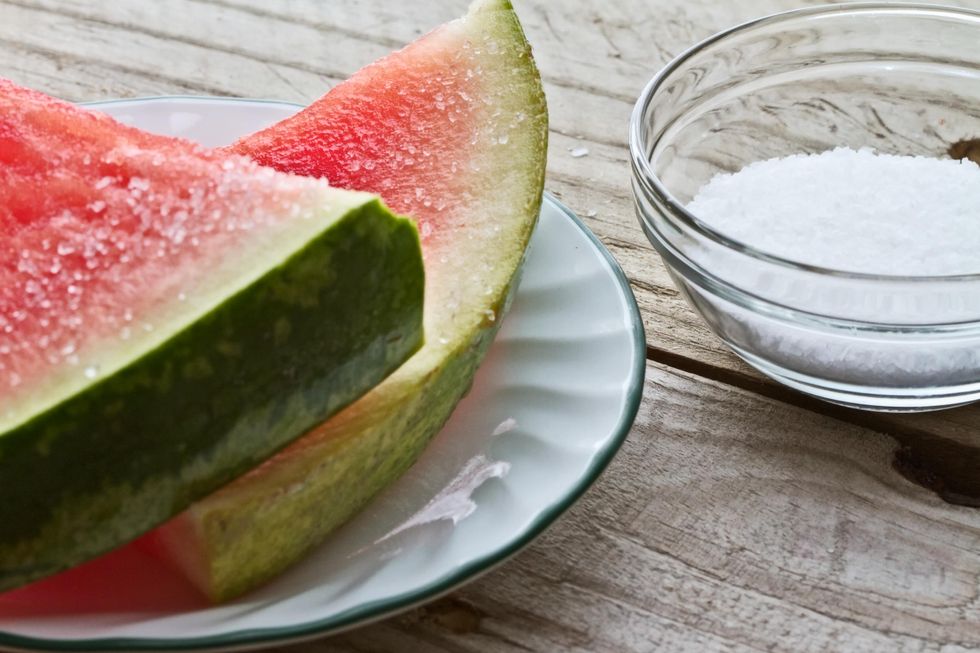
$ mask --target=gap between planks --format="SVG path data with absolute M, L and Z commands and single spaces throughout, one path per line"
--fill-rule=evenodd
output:
M 718 382 L 852 425 L 869 429 L 896 440 L 900 446 L 895 452 L 892 462 L 894 470 L 910 481 L 933 491 L 949 502 L 978 508 L 980 504 L 976 482 L 967 479 L 964 484 L 959 468 L 971 468 L 980 457 L 980 451 L 973 440 L 962 442 L 953 437 L 944 442 L 943 434 L 938 432 L 934 420 L 937 413 L 906 414 L 866 411 L 848 408 L 820 400 L 772 381 L 739 360 L 731 367 L 722 367 L 648 344 L 646 350 L 647 360 L 712 381 Z M 977 412 L 976 404 L 959 408 L 959 410 Z M 917 418 L 921 420 L 921 426 L 915 422 Z

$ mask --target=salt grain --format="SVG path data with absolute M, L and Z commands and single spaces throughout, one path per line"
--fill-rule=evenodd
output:
M 132 177 L 129 182 L 128 186 L 128 190 L 142 192 L 150 189 L 150 185 L 149 181 L 143 178 L 137 177 Z

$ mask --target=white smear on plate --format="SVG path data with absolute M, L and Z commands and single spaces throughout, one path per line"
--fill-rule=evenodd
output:
M 484 483 L 490 479 L 503 477 L 509 472 L 510 463 L 503 461 L 492 461 L 483 454 L 479 454 L 468 461 L 456 477 L 421 509 L 400 525 L 380 539 L 376 543 L 382 542 L 402 532 L 414 527 L 443 520 L 451 520 L 454 526 L 472 514 L 476 509 L 476 504 L 471 498 L 472 494 Z

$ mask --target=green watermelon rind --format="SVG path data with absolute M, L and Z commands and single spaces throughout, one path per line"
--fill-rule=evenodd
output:
M 306 471 L 302 486 L 270 488 L 266 479 L 260 491 L 244 486 L 202 501 L 152 534 L 156 541 L 148 546 L 166 548 L 171 559 L 181 556 L 182 571 L 216 603 L 230 600 L 273 578 L 307 554 L 413 464 L 471 386 L 477 368 L 485 356 L 499 327 L 499 320 L 478 331 L 450 355 L 444 363 L 431 369 L 429 377 L 416 388 L 405 388 L 376 402 L 367 399 L 358 412 L 342 413 L 331 420 L 328 446 L 317 451 L 315 467 Z M 509 306 L 519 276 L 518 272 L 497 309 L 502 316 Z M 201 547 L 188 549 L 190 541 Z M 286 502 L 279 498 L 288 492 Z
M 301 433 L 332 415 L 384 379 L 421 345 L 424 278 L 418 232 L 410 220 L 394 216 L 379 200 L 367 194 L 350 194 L 345 205 L 306 209 L 323 228 L 295 251 L 201 317 L 121 369 L 0 436 L 0 496 L 4 497 L 4 518 L 0 523 L 0 589 L 12 588 L 65 569 L 133 539 L 264 460 Z
M 439 333 L 451 340 L 445 347 L 424 348 L 379 387 L 258 469 L 201 501 L 149 536 L 146 545 L 159 551 L 215 602 L 227 601 L 267 581 L 302 558 L 408 468 L 445 423 L 468 388 L 497 331 L 512 298 L 527 246 L 541 206 L 547 147 L 547 113 L 545 100 L 523 31 L 509 1 L 493 0 L 477 3 L 465 19 L 474 34 L 513 45 L 522 88 L 503 98 L 512 105 L 506 109 L 526 113 L 526 123 L 511 135 L 512 144 L 526 141 L 497 155 L 503 160 L 481 162 L 484 170 L 493 170 L 495 163 L 521 173 L 515 185 L 497 189 L 507 197 L 495 199 L 500 209 L 518 216 L 520 227 L 507 251 L 498 252 L 497 269 L 503 271 L 502 281 L 489 295 L 469 299 L 459 310 L 477 318 L 462 321 L 460 333 Z M 524 160 L 514 159 L 515 149 L 523 154 Z

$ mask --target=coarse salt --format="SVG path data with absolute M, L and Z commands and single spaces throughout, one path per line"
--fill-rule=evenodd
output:
M 802 154 L 752 163 L 735 174 L 718 174 L 702 187 L 687 208 L 693 215 L 722 234 L 765 253 L 800 263 L 843 271 L 888 275 L 934 276 L 980 273 L 980 166 L 972 162 L 927 157 L 880 154 L 868 149 L 839 148 L 818 154 Z
M 940 389 L 969 387 L 980 379 L 980 336 L 974 332 L 947 332 L 937 329 L 980 321 L 980 296 L 970 280 L 920 282 L 896 277 L 980 274 L 980 167 L 976 163 L 926 157 L 876 154 L 873 150 L 840 148 L 819 154 L 802 154 L 753 163 L 737 173 L 717 175 L 699 190 L 687 207 L 701 222 L 732 239 L 767 254 L 800 263 L 846 272 L 891 275 L 891 279 L 861 279 L 808 272 L 741 255 L 737 249 L 703 239 L 685 252 L 701 270 L 763 303 L 733 301 L 696 291 L 704 306 L 713 304 L 711 319 L 728 343 L 771 374 L 827 397 L 880 407 L 913 406 L 908 390 L 922 388 L 923 396 L 933 396 Z

